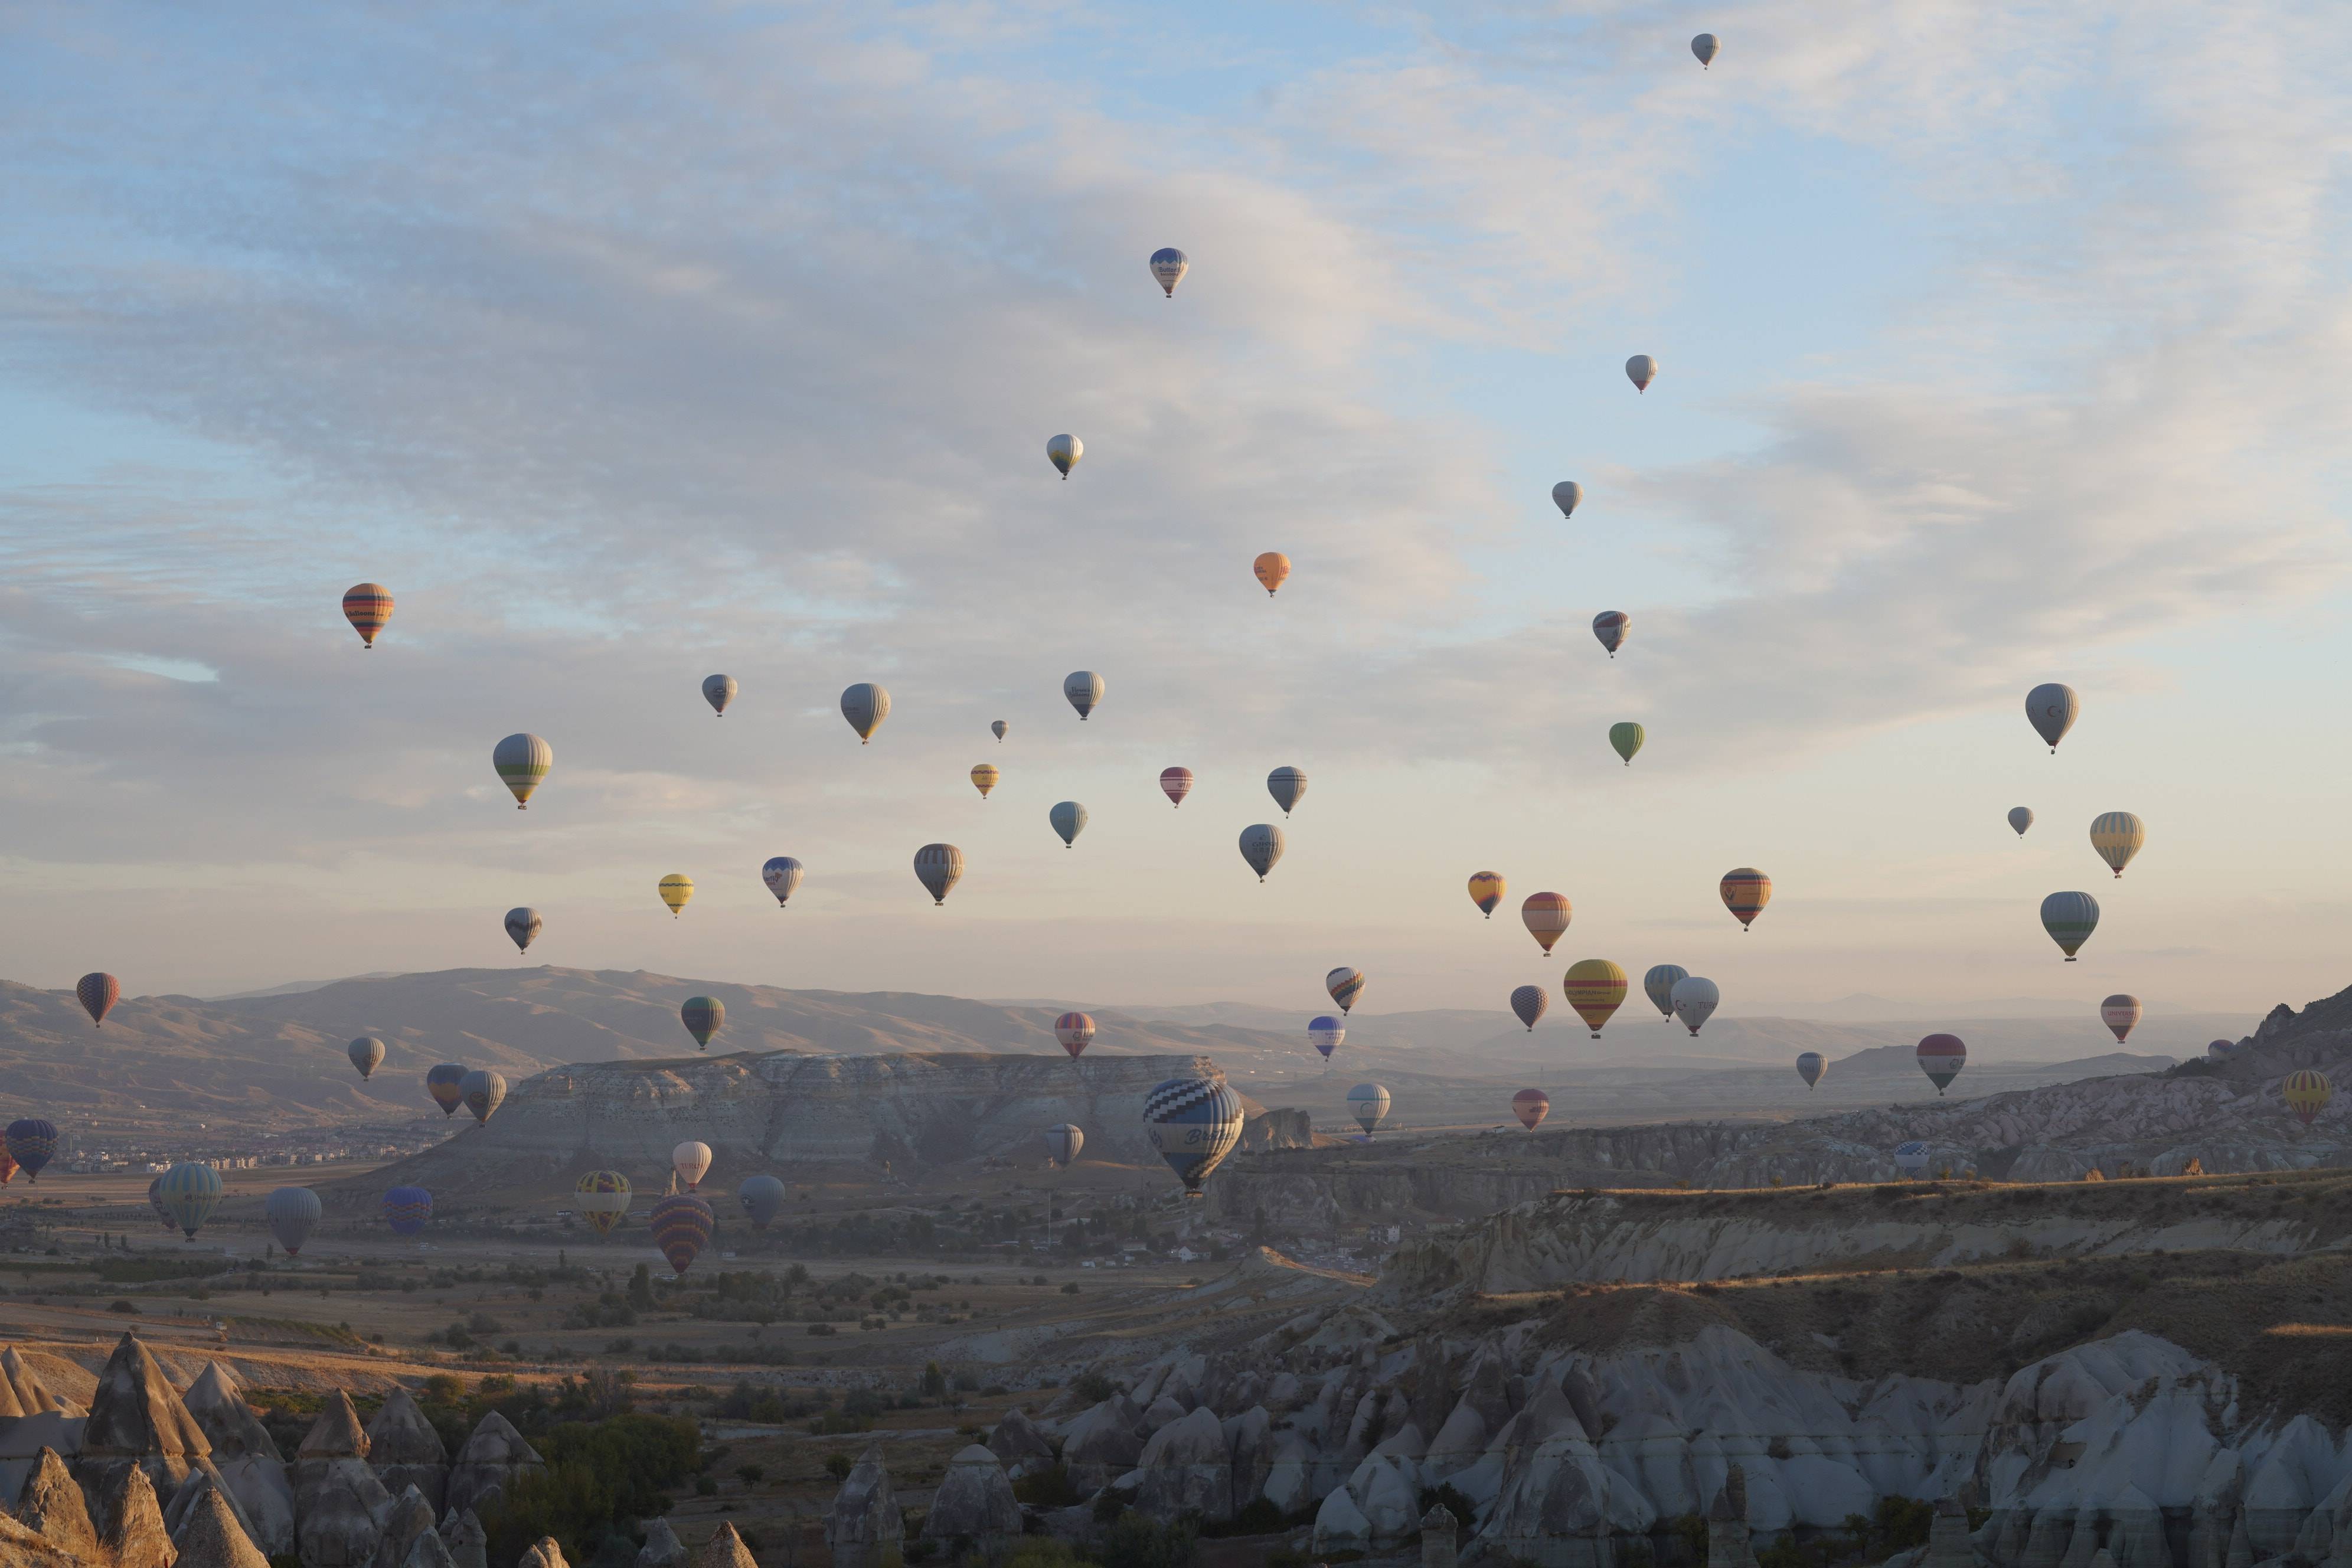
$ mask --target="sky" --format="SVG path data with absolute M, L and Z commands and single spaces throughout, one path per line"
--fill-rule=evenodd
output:
M 0 976 L 53 988 L 103 967 L 131 994 L 212 994 L 353 973 L 517 963 L 501 915 L 530 904 L 547 923 L 529 960 L 787 985 L 1163 1004 L 1234 998 L 1317 1013 L 1334 964 L 1367 971 L 1364 1010 L 1491 1005 L 1590 955 L 1711 975 L 1729 1014 L 1799 1013 L 1858 992 L 1955 1011 L 1997 997 L 2259 1012 L 2352 984 L 2344 708 L 2352 114 L 2352 16 L 2333 4 L 2016 5 L 1932 0 L 1227 5 L 581 4 L 0 7 L 0 155 L 11 175 L 0 257 Z M 488 765 L 498 738 L 524 729 L 551 742 L 554 773 L 520 815 Z M 2039 929 L 2043 894 L 2091 890 L 2104 920 L 2073 966 Z M 2023 692 L 2053 679 L 2079 690 L 2083 717 L 2054 757 L 2026 727 Z M 2116 881 L 2086 839 L 2099 811 L 2141 815 L 2147 847 Z M 1573 927 L 1547 960 L 1514 917 L 1538 889 L 1571 898 Z M 341 591 L 367 579 L 398 598 L 373 652 L 341 621 Z M 1768 871 L 1774 901 L 1744 934 L 1716 892 L 1734 866 Z M 910 871 L 926 842 L 961 846 L 965 879 L 935 909 Z M 890 719 L 863 748 L 835 704 L 860 679 L 889 689 Z M 1240 829 L 1276 821 L 1288 849 L 1262 885 L 1239 858 Z M 1509 879 L 1506 907 L 1482 921 L 1464 885 L 1480 868 Z M 787 910 L 758 877 L 776 853 L 809 868 Z M 1263 786 L 1286 763 L 1310 780 L 1286 824 Z M 1172 300 L 1145 265 L 1166 244 L 1192 259 Z M 1108 693 L 1082 724 L 1060 688 L 1083 668 Z M 1614 661 L 1588 628 L 1608 608 L 1633 617 Z M 1249 569 L 1270 548 L 1295 564 L 1271 601 Z M 1071 849 L 1046 823 L 1065 798 L 1091 816 Z M 676 921 L 654 890 L 674 870 L 699 889 Z M 1087 452 L 1066 483 L 1044 452 L 1066 430 Z M 741 683 L 723 720 L 698 695 L 714 670 Z M 1630 768 L 1605 739 L 1621 718 L 1648 731 Z M 1171 763 L 1199 775 L 1181 810 L 1155 784 Z M 1663 367 L 1639 395 L 1622 369 L 1638 353 Z

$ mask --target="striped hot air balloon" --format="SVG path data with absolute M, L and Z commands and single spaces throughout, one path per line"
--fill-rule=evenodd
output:
M 1539 891 L 1528 896 L 1522 905 L 1522 921 L 1546 955 L 1549 954 L 1557 941 L 1570 927 L 1572 918 L 1572 908 L 1567 896 L 1552 891 Z
M 1340 1017 L 1324 1015 L 1311 1019 L 1308 1027 L 1310 1044 L 1327 1062 L 1345 1038 L 1346 1029 Z
M 1509 997 L 1509 1006 L 1530 1033 L 1548 1009 L 1548 993 L 1543 986 L 1524 984 L 1514 989 Z
M 347 590 L 341 600 L 342 610 L 348 621 L 362 638 L 364 649 L 372 649 L 375 638 L 394 614 L 394 601 L 390 591 L 377 583 L 361 583 Z
M 672 911 L 674 920 L 678 918 L 695 893 L 695 885 L 691 878 L 682 873 L 673 872 L 661 878 L 657 884 L 657 894 L 663 903 Z
M 2025 706 L 2029 721 L 2054 754 L 2059 743 L 2075 721 L 2079 712 L 2079 700 L 2073 689 L 2062 683 L 2051 682 L 2036 686 L 2028 694 Z
M 516 907 L 509 910 L 503 920 L 504 929 L 517 947 L 519 953 L 525 952 L 541 932 L 543 923 L 538 910 L 528 907 Z
M 382 1198 L 382 1210 L 384 1220 L 395 1235 L 408 1237 L 417 1235 L 431 1219 L 433 1209 L 432 1194 L 425 1188 L 414 1185 L 399 1185 L 387 1190 Z
M 2095 817 L 2090 827 L 2090 840 L 2095 851 L 2111 868 L 2116 879 L 2142 847 L 2146 837 L 2144 824 L 2136 815 L 2126 812 L 2105 812 Z
M 146 1193 L 151 1208 L 165 1232 L 173 1232 L 178 1228 L 169 1210 L 163 1204 L 161 1194 L 162 1173 L 152 1179 Z
M 1083 1012 L 1073 1011 L 1058 1016 L 1054 1024 L 1054 1032 L 1057 1040 L 1073 1061 L 1079 1057 L 1095 1037 L 1097 1027 L 1094 1018 Z
M 1343 965 L 1328 972 L 1326 979 L 1327 990 L 1335 1004 L 1340 1006 L 1343 1015 L 1350 1013 L 1353 1002 L 1360 996 L 1367 982 L 1362 971 Z
M 1089 815 L 1082 804 L 1075 801 L 1062 801 L 1049 808 L 1049 824 L 1056 834 L 1064 839 L 1066 848 L 1073 848 L 1076 837 L 1083 831 L 1089 819 Z
M 1084 1145 L 1084 1132 L 1076 1124 L 1063 1123 L 1045 1130 L 1045 1140 L 1049 1160 L 1055 1167 L 1066 1169 L 1074 1163 Z
M 2287 1075 L 2281 1084 L 2282 1098 L 2290 1110 L 2304 1125 L 2309 1127 L 2332 1098 L 2332 1085 L 2325 1075 L 2314 1069 L 2299 1069 Z
M 1517 1090 L 1511 1102 L 1513 1111 L 1527 1131 L 1533 1131 L 1548 1116 L 1550 1106 L 1549 1096 L 1542 1090 L 1531 1088 Z
M 840 697 L 840 707 L 845 718 L 861 739 L 861 744 L 866 744 L 892 710 L 889 693 L 877 682 L 858 682 L 845 689 Z
M 323 1205 L 316 1194 L 307 1187 L 289 1186 L 273 1189 L 265 1202 L 265 1217 L 274 1237 L 289 1258 L 296 1257 L 323 1214 Z
M 1265 782 L 1270 794 L 1287 817 L 1307 791 L 1307 777 L 1302 769 L 1286 765 L 1273 770 Z
M 1009 728 L 1008 721 L 1000 719 L 992 721 L 990 728 L 1001 745 Z
M 1796 1059 L 1796 1068 L 1809 1089 L 1814 1088 L 1826 1072 L 1827 1061 L 1821 1052 L 1808 1051 L 1800 1054 Z
M 611 1170 L 596 1170 L 584 1174 L 574 1186 L 578 1207 L 593 1229 L 601 1237 L 607 1236 L 624 1221 L 633 1200 L 633 1187 L 624 1173 Z
M 175 1163 L 160 1179 L 155 1190 L 156 1199 L 189 1241 L 222 1201 L 226 1190 L 219 1173 L 211 1164 L 196 1162 Z
M 471 1069 L 466 1073 L 460 1086 L 463 1103 L 478 1123 L 486 1123 L 506 1097 L 508 1086 L 501 1074 L 490 1069 Z
M 683 1026 L 697 1042 L 698 1049 L 706 1048 L 709 1041 L 722 1028 L 725 1019 L 725 1007 L 719 999 L 705 994 L 688 998 L 681 1005 L 680 1015 Z
M 5 1142 L 8 1154 L 26 1174 L 29 1182 L 37 1182 L 38 1174 L 54 1155 L 59 1143 L 59 1131 L 52 1122 L 41 1118 L 25 1118 L 10 1122 L 5 1131 Z
M 1067 479 L 1071 470 L 1083 458 L 1084 448 L 1082 441 L 1073 434 L 1062 433 L 1050 437 L 1046 447 L 1046 455 L 1064 480 Z
M 788 906 L 789 898 L 801 883 L 804 873 L 803 864 L 791 856 L 777 856 L 770 858 L 762 867 L 762 880 L 777 900 L 780 909 Z
M 1668 1021 L 1675 1017 L 1673 991 L 1675 984 L 1688 976 L 1688 971 L 1677 964 L 1656 964 L 1645 973 L 1643 983 L 1645 995 Z
M 760 1173 L 748 1178 L 738 1187 L 738 1199 L 756 1230 L 764 1231 L 781 1211 L 788 1194 L 783 1184 L 773 1175 Z
M 386 1049 L 383 1040 L 372 1036 L 361 1036 L 352 1040 L 347 1047 L 347 1057 L 364 1081 L 371 1079 L 373 1072 L 384 1059 Z
M 1147 1138 L 1182 1183 L 1189 1197 L 1199 1197 L 1202 1184 L 1238 1142 L 1244 1117 L 1240 1100 L 1220 1077 L 1185 1077 L 1162 1081 L 1147 1094 L 1142 1114 Z
M 494 748 L 493 763 L 495 771 L 518 802 L 518 810 L 527 809 L 528 801 L 552 769 L 552 747 L 541 737 L 528 732 L 516 732 L 502 739 Z
M 1965 1067 L 1967 1058 L 1966 1044 L 1958 1037 L 1948 1033 L 1935 1033 L 1923 1037 L 1916 1047 L 1915 1056 L 1921 1068 L 1941 1095 Z
M 740 689 L 738 683 L 731 676 L 721 673 L 715 673 L 705 678 L 701 685 L 702 694 L 714 710 L 714 716 L 723 718 L 725 710 Z
M 984 801 L 1000 782 L 1003 775 L 1000 769 L 992 764 L 984 763 L 972 766 L 969 774 L 971 781 Z
M 1630 616 L 1622 611 L 1605 611 L 1596 616 L 1592 623 L 1593 633 L 1612 660 L 1616 651 L 1622 646 L 1630 632 Z
M 1076 670 L 1066 676 L 1063 689 L 1066 697 L 1084 722 L 1091 711 L 1102 702 L 1106 688 L 1102 676 L 1088 670 Z
M 690 1194 L 670 1193 L 655 1202 L 649 1212 L 649 1226 L 655 1245 L 675 1274 L 682 1277 L 715 1235 L 715 1214 L 707 1201 Z
M 1172 807 L 1179 808 L 1194 785 L 1194 774 L 1188 767 L 1171 766 L 1162 770 L 1160 775 L 1160 787 L 1171 801 Z
M 1255 824 L 1244 828 L 1239 837 L 1240 853 L 1263 884 L 1266 876 L 1282 857 L 1285 847 L 1285 837 L 1278 826 L 1269 824 Z
M 2119 1044 L 2124 1042 L 2142 1016 L 2142 1005 L 2137 996 L 2126 994 L 2115 994 L 2105 998 L 2100 1006 L 2101 1020 L 2114 1034 Z
M 1500 873 L 1481 870 L 1468 879 L 1468 893 L 1475 904 L 1488 920 L 1506 894 L 1507 883 Z
M 913 867 L 919 882 L 935 898 L 935 906 L 943 906 L 945 898 L 963 875 L 964 858 L 959 847 L 944 843 L 932 843 L 920 847 L 914 856 Z
M 1738 919 L 1745 932 L 1772 898 L 1772 885 L 1769 877 L 1754 868 L 1738 868 L 1723 876 L 1719 885 L 1719 893 L 1727 910 Z
M 1274 596 L 1291 573 L 1291 562 L 1286 554 L 1276 551 L 1268 551 L 1258 555 L 1254 563 L 1254 574 L 1261 585 L 1265 586 L 1270 598 Z
M 1152 278 L 1163 288 L 1165 297 L 1172 300 L 1173 291 L 1189 269 L 1189 261 L 1185 253 L 1177 247 L 1164 247 L 1153 251 L 1148 262 Z
M 1609 733 L 1609 742 L 1613 751 L 1620 755 L 1623 764 L 1628 767 L 1634 755 L 1642 749 L 1645 737 L 1644 728 L 1637 722 L 1621 721 L 1612 725 Z
M 80 1004 L 92 1018 L 94 1026 L 102 1026 L 104 1018 L 119 999 L 121 987 L 114 975 L 101 972 L 93 972 L 83 976 L 77 982 L 76 994 Z
M 1564 974 L 1563 988 L 1570 1005 L 1589 1026 L 1591 1038 L 1599 1038 L 1603 1026 L 1622 1003 L 1628 990 L 1628 978 L 1621 966 L 1606 959 L 1584 959 L 1573 963 Z
M 2067 962 L 2076 962 L 2076 953 L 2095 930 L 2101 914 L 2096 900 L 2084 891 L 2052 892 L 2042 901 L 2040 916 L 2046 931 L 2060 947 Z
M 1392 1103 L 1390 1091 L 1383 1086 L 1375 1082 L 1366 1082 L 1350 1087 L 1346 1098 L 1349 1111 L 1368 1138 L 1374 1134 L 1388 1116 Z
M 2227 1058 L 2237 1049 L 2235 1042 L 2225 1039 L 2215 1039 L 2210 1042 L 2206 1049 L 2206 1054 L 2209 1059 L 2217 1061 Z
M 468 1070 L 460 1064 L 442 1063 L 428 1069 L 425 1080 L 428 1096 L 445 1111 L 445 1116 L 452 1115 L 464 1102 L 463 1084 Z

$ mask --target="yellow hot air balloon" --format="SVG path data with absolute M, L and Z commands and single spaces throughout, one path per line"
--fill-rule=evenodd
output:
M 1001 770 L 994 765 L 984 763 L 975 765 L 971 771 L 971 779 L 984 800 L 1001 779 Z
M 1523 922 L 1548 956 L 1557 941 L 1570 926 L 1572 915 L 1570 903 L 1566 896 L 1551 891 L 1540 891 L 1529 896 L 1523 903 Z
M 1507 882 L 1502 874 L 1483 870 L 1471 876 L 1468 880 L 1468 892 L 1475 906 L 1489 918 L 1507 893 Z
M 2126 812 L 2105 812 L 2095 818 L 2090 829 L 2090 840 L 2095 850 L 2119 879 L 2126 866 L 2142 847 L 2146 837 L 2144 824 L 2136 815 Z
M 1274 596 L 1290 574 L 1291 563 L 1288 557 L 1280 552 L 1267 551 L 1257 556 L 1254 563 L 1254 573 L 1260 584 L 1265 586 L 1270 597 Z
M 657 886 L 659 895 L 662 900 L 672 911 L 675 919 L 693 896 L 695 887 L 691 879 L 681 873 L 671 873 L 661 879 Z
M 2305 1126 L 2309 1126 L 2332 1098 L 2332 1086 L 2325 1075 L 2313 1069 L 2300 1069 L 2287 1075 L 2281 1084 L 2282 1097 L 2291 1110 Z
M 1585 959 L 1573 963 L 1564 975 L 1563 990 L 1570 1006 L 1588 1026 L 1593 1038 L 1600 1038 L 1601 1028 L 1623 1001 L 1629 988 L 1626 972 L 1615 963 L 1605 959 Z

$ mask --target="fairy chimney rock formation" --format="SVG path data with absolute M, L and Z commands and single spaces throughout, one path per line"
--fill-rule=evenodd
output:
M 1016 1537 L 1022 1532 L 1022 1514 L 1010 1482 L 995 1455 L 982 1444 L 970 1444 L 952 1456 L 946 1474 L 935 1494 L 922 1531 L 924 1539 L 949 1541 L 967 1539 L 985 1550 L 991 1545 Z
M 0 1568 L 88 1568 L 84 1561 L 76 1559 L 47 1542 L 28 1528 L 0 1510 Z
M 242 1529 L 221 1490 L 209 1486 L 202 1488 L 173 1541 L 178 1554 L 176 1568 L 269 1568 L 268 1561 Z
M 171 1568 L 177 1555 L 170 1539 L 156 1493 L 143 1468 L 127 1465 L 117 1473 L 103 1503 L 102 1545 L 111 1558 L 112 1568 Z
M 445 1507 L 449 1465 L 446 1445 L 406 1388 L 395 1386 L 365 1428 L 367 1455 L 387 1490 L 397 1494 L 414 1486 L 437 1516 Z
M 44 1447 L 16 1500 L 15 1513 L 18 1521 L 76 1562 L 95 1563 L 100 1560 L 99 1536 L 89 1518 L 82 1490 L 56 1451 Z
M 374 1568 L 402 1568 L 419 1536 L 435 1535 L 436 1511 L 413 1484 L 405 1488 L 394 1501 L 382 1531 L 374 1561 Z
M 370 1452 L 370 1440 L 346 1392 L 338 1388 L 303 1438 L 298 1451 L 298 1460 L 304 1463 L 352 1458 L 366 1458 Z
M 1747 1521 L 1747 1501 L 1744 1470 L 1736 1463 L 1729 1466 L 1723 1489 L 1718 1491 L 1707 1513 L 1707 1568 L 1757 1568 Z
M 902 1512 L 896 1501 L 879 1441 L 867 1447 L 841 1487 L 824 1521 L 824 1539 L 837 1568 L 877 1568 L 887 1559 L 896 1559 L 900 1553 L 904 1528 Z
M 416 1538 L 398 1568 L 457 1568 L 457 1563 L 437 1531 L 429 1531 Z
M 759 1568 L 757 1561 L 742 1542 L 731 1522 L 723 1522 L 693 1560 L 694 1568 Z
M 1423 1568 L 1455 1568 L 1457 1561 L 1457 1543 L 1458 1522 L 1453 1514 L 1443 1503 L 1433 1506 L 1421 1521 Z
M 126 1331 L 100 1372 L 75 1468 L 83 1480 L 99 1489 L 109 1489 L 121 1468 L 134 1464 L 146 1470 L 152 1482 L 174 1491 L 193 1469 L 204 1468 L 212 1446 L 149 1350 L 131 1334 Z
M 453 1508 L 446 1513 L 438 1532 L 456 1568 L 488 1568 L 486 1532 L 478 1516 L 469 1509 L 462 1510 Z
M 1037 1427 L 1022 1406 L 1016 1405 L 1006 1412 L 986 1438 L 985 1445 L 1006 1467 L 1013 1467 L 1026 1460 L 1041 1460 L 1050 1464 L 1055 1457 L 1051 1443 Z
M 558 1542 L 551 1537 L 543 1537 L 518 1560 L 517 1568 L 570 1568 Z
M 688 1555 L 686 1548 L 666 1519 L 656 1519 L 647 1526 L 646 1542 L 635 1560 L 635 1568 L 688 1568 Z
M 236 1378 L 217 1362 L 212 1362 L 188 1389 L 183 1400 L 211 1444 L 210 1461 L 255 1544 L 266 1554 L 291 1552 L 294 1543 L 294 1479 L 270 1434 L 243 1396 Z M 181 1500 L 175 1495 L 166 1517 L 176 1521 L 181 1512 Z
M 451 1466 L 446 1486 L 446 1503 L 450 1510 L 483 1511 L 502 1493 L 505 1486 L 527 1469 L 543 1466 L 544 1460 L 504 1415 L 494 1410 L 484 1416 Z

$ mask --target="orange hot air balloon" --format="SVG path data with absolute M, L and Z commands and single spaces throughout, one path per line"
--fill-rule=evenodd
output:
M 388 622 L 394 613 L 394 600 L 389 590 L 375 583 L 361 583 L 348 590 L 342 598 L 342 608 L 347 619 L 362 638 L 364 647 L 371 649 L 375 637 Z
M 1468 892 L 1476 907 L 1489 919 L 1507 892 L 1507 882 L 1501 874 L 1490 871 L 1481 871 L 1471 876 L 1468 880 Z
M 1291 563 L 1286 555 L 1279 552 L 1268 551 L 1257 556 L 1254 563 L 1254 574 L 1271 598 L 1286 582 L 1291 571 Z
M 1570 926 L 1572 913 L 1570 902 L 1564 895 L 1549 891 L 1540 891 L 1529 896 L 1523 903 L 1522 915 L 1524 923 L 1548 956 L 1558 939 Z
M 1740 922 L 1745 931 L 1769 901 L 1772 892 L 1771 879 L 1754 868 L 1738 868 L 1726 874 L 1721 879 L 1719 889 L 1723 902 Z
M 1601 1028 L 1623 1001 L 1628 990 L 1628 978 L 1622 967 L 1606 959 L 1585 959 L 1571 965 L 1564 976 L 1563 989 L 1570 1006 L 1590 1027 L 1592 1038 L 1600 1038 Z

